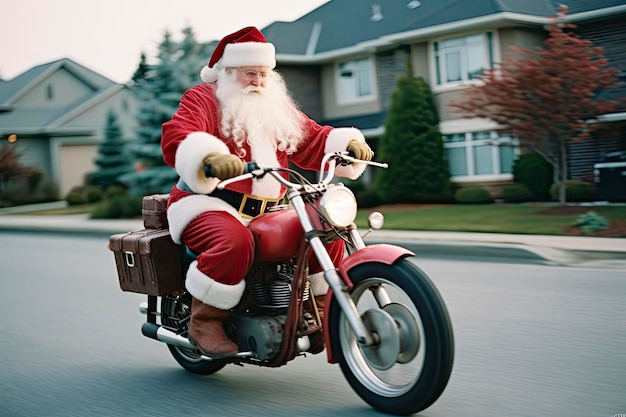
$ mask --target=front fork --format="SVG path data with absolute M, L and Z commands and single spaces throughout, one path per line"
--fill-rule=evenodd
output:
M 340 308 L 343 312 L 359 344 L 366 346 L 373 346 L 375 341 L 363 322 L 353 300 L 350 295 L 352 285 L 348 276 L 348 271 L 357 265 L 367 262 L 380 262 L 391 264 L 401 257 L 415 255 L 406 249 L 391 245 L 372 245 L 367 248 L 353 223 L 350 233 L 351 239 L 356 251 L 344 260 L 338 268 L 334 265 L 321 238 L 316 233 L 305 204 L 300 194 L 294 191 L 289 198 L 300 219 L 309 244 L 317 258 L 323 270 L 325 278 Z M 379 304 L 383 306 L 389 303 L 389 297 L 383 287 L 379 286 L 374 291 L 374 296 Z

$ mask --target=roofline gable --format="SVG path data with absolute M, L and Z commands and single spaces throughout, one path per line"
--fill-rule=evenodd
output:
M 61 69 L 65 69 L 69 72 L 76 78 L 95 91 L 103 88 L 103 86 L 96 83 L 89 79 L 84 72 L 88 72 L 102 78 L 104 80 L 108 81 L 112 84 L 116 84 L 114 82 L 87 68 L 79 64 L 68 58 L 64 58 L 46 64 L 42 64 L 42 66 L 49 66 L 45 70 L 18 90 L 4 101 L 4 105 L 10 105 L 21 98 L 28 93 L 42 82 L 53 74 Z M 33 67 L 22 74 L 32 70 L 37 67 Z M 11 82 L 19 77 L 7 82 Z
M 128 87 L 121 84 L 117 84 L 105 89 L 76 106 L 56 119 L 47 124 L 47 128 L 55 129 L 70 121 L 81 114 L 99 104 L 105 100 L 111 97 L 118 92 Z

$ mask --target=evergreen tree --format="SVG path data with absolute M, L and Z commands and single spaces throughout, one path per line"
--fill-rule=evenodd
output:
M 147 59 L 146 55 L 143 51 L 140 56 L 140 62 L 138 66 L 131 79 L 133 85 L 139 84 L 145 79 L 147 74 L 149 70 L 149 66 L 147 63 Z
M 411 203 L 444 201 L 450 198 L 450 188 L 449 173 L 445 156 L 442 137 L 438 127 L 438 118 L 431 91 L 424 79 L 412 76 L 412 70 L 409 64 L 408 74 L 397 80 L 397 87 L 392 96 L 390 112 L 385 122 L 385 132 L 380 141 L 377 158 L 389 163 L 389 168 L 379 172 L 377 179 L 377 188 L 385 203 Z
M 104 139 L 98 148 L 98 154 L 94 162 L 98 169 L 94 172 L 87 174 L 87 184 L 102 186 L 103 190 L 112 185 L 122 185 L 118 178 L 123 174 L 133 171 L 131 161 L 126 151 L 126 145 L 122 138 L 121 131 L 114 111 L 109 111 L 104 131 Z
M 158 48 L 157 62 L 153 65 L 148 65 L 144 58 L 140 64 L 144 68 L 136 72 L 137 77 L 133 77 L 135 88 L 141 100 L 140 109 L 137 118 L 139 126 L 136 133 L 138 140 L 129 148 L 136 161 L 136 171 L 122 176 L 121 180 L 129 186 L 129 193 L 137 195 L 143 195 L 155 193 L 167 193 L 178 177 L 174 169 L 164 164 L 160 145 L 162 124 L 170 119 L 176 110 L 181 97 L 187 89 L 198 83 L 202 57 L 198 56 L 199 47 L 192 30 L 188 28 L 183 31 L 184 39 L 180 42 L 173 41 L 171 34 L 166 31 L 163 39 Z

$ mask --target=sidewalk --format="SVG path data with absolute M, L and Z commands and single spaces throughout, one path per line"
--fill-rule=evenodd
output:
M 473 259 L 480 258 L 510 262 L 535 263 L 553 265 L 618 269 L 626 270 L 626 239 L 606 238 L 479 233 L 429 232 L 395 231 L 382 229 L 365 235 L 366 243 L 391 243 L 408 248 L 420 257 L 437 257 Z M 31 215 L 0 210 L 0 231 L 17 231 L 91 234 L 106 238 L 112 234 L 121 233 L 143 229 L 143 224 L 140 219 L 89 219 L 88 214 L 66 215 Z

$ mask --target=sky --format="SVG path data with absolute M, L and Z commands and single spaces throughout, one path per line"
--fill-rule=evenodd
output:
M 220 39 L 224 36 L 246 26 L 256 26 L 260 29 L 276 21 L 293 21 L 322 5 L 329 0 L 101 0 L 0 0 L 2 19 L 0 26 L 0 79 L 9 80 L 34 66 L 64 58 L 68 58 L 118 83 L 127 83 L 138 66 L 141 53 L 145 52 L 149 60 L 156 55 L 156 48 L 167 29 L 177 41 L 182 38 L 182 30 L 186 27 L 192 28 L 199 43 Z

